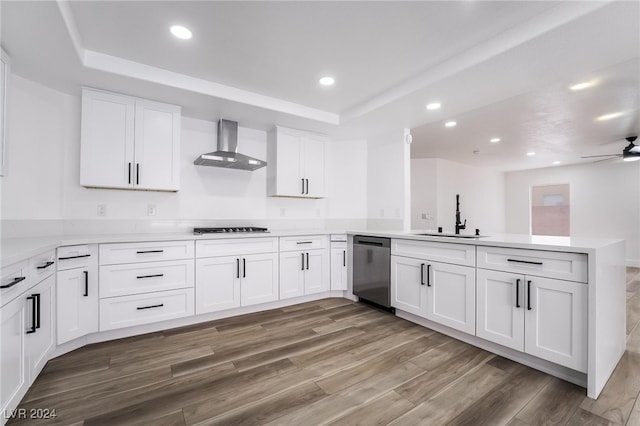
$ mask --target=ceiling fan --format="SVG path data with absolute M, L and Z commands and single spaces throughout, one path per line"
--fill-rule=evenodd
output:
M 584 156 L 580 158 L 586 158 L 609 157 L 598 161 L 603 161 L 616 158 L 621 158 L 625 161 L 635 161 L 640 160 L 640 146 L 635 145 L 634 142 L 637 138 L 637 136 L 632 136 L 625 138 L 629 143 L 623 150 L 620 154 L 597 155 L 589 156 Z

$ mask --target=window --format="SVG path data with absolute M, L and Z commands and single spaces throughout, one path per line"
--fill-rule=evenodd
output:
M 569 203 L 570 197 L 569 184 L 560 184 L 556 185 L 533 186 L 531 189 L 531 235 L 569 236 L 570 226 L 570 207 Z

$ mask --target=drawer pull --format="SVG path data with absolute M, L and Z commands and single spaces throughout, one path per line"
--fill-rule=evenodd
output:
M 59 257 L 58 260 L 66 260 L 80 258 L 90 257 L 92 255 L 88 254 L 85 254 L 81 255 L 72 256 L 64 257 Z
M 427 286 L 430 287 L 431 287 L 430 275 L 431 265 L 429 264 L 427 264 Z
M 519 295 L 520 279 L 517 279 L 516 282 L 516 308 L 520 308 L 519 299 L 520 301 Z
M 135 253 L 139 254 L 154 253 L 162 253 L 165 251 L 162 249 L 158 250 L 150 250 L 138 251 Z
M 295 243 L 299 245 L 302 244 L 311 244 L 314 242 L 310 241 L 303 241 L 299 242 L 297 242 Z
M 37 308 L 36 303 L 36 295 L 34 294 L 25 298 L 32 301 L 32 319 L 31 317 L 32 323 L 30 329 L 26 331 L 26 334 L 31 334 L 36 332 L 36 328 L 37 321 L 36 317 L 37 313 L 36 312 Z
M 38 269 L 45 269 L 54 264 L 54 261 L 49 261 L 44 264 L 44 265 L 39 266 L 35 267 Z
M 531 282 L 529 279 L 527 282 L 527 310 L 532 310 L 531 303 Z
M 25 277 L 16 277 L 11 283 L 4 285 L 0 286 L 1 289 L 9 288 L 25 280 L 27 278 Z
M 162 307 L 165 305 L 162 302 L 161 304 L 146 306 L 141 307 L 137 307 L 137 310 L 142 310 L 155 308 Z
M 151 274 L 153 275 L 149 275 L 137 276 L 137 279 L 142 279 L 151 278 L 162 277 L 165 275 L 163 274 Z
M 538 262 L 521 260 L 513 259 L 507 259 L 508 262 L 512 262 L 529 264 L 536 265 L 543 265 L 543 262 Z
M 306 268 L 308 271 L 309 267 L 309 254 L 307 251 L 306 256 Z
M 425 284 L 424 277 L 424 271 L 425 263 L 422 263 L 420 266 L 420 272 L 421 276 L 420 280 L 420 284 L 423 285 Z

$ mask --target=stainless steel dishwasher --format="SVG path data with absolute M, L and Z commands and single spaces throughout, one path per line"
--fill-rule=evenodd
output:
M 360 300 L 371 302 L 392 311 L 390 301 L 390 238 L 385 238 L 355 235 L 353 242 L 353 292 Z

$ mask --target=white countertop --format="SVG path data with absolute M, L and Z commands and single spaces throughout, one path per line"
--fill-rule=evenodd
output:
M 116 243 L 162 241 L 195 240 L 242 238 L 269 237 L 274 237 L 314 235 L 344 234 L 344 231 L 336 230 L 306 229 L 281 230 L 264 233 L 227 233 L 211 234 L 177 233 L 153 233 L 131 234 L 103 234 L 81 235 L 64 235 L 33 238 L 18 238 L 2 239 L 0 243 L 1 247 L 0 254 L 0 265 L 4 266 L 18 262 L 52 249 L 62 246 L 103 243 Z
M 414 231 L 410 232 L 375 230 L 353 230 L 294 229 L 290 230 L 277 230 L 266 233 L 229 233 L 196 235 L 192 233 L 160 233 L 126 234 L 63 235 L 35 238 L 19 238 L 3 239 L 1 243 L 0 264 L 4 266 L 24 260 L 41 253 L 62 246 L 83 244 L 161 241 L 192 240 L 294 236 L 300 235 L 339 234 L 362 235 L 455 243 L 485 246 L 495 246 L 583 253 L 591 253 L 599 248 L 621 241 L 620 239 L 553 237 L 532 236 L 520 234 L 504 234 L 494 235 L 477 238 L 462 238 L 416 235 L 428 231 Z

